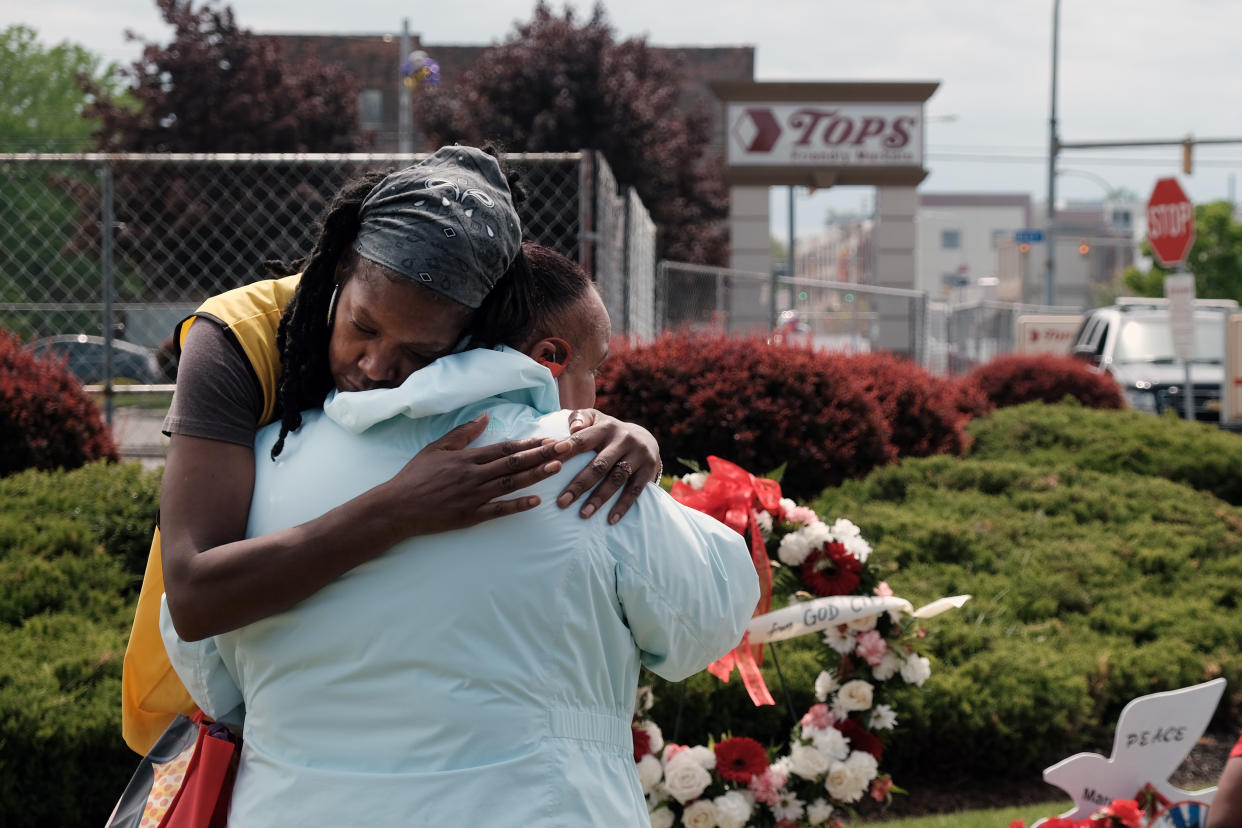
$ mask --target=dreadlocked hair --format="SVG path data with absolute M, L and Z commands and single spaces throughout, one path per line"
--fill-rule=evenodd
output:
M 286 436 L 302 425 L 301 411 L 321 406 L 333 385 L 329 362 L 330 325 L 328 321 L 338 283 L 338 271 L 342 262 L 352 250 L 351 246 L 361 226 L 361 206 L 368 194 L 392 171 L 372 171 L 346 184 L 334 197 L 320 219 L 316 245 L 308 257 L 291 263 L 266 262 L 268 270 L 279 275 L 291 275 L 301 269 L 302 275 L 298 287 L 280 322 L 276 341 L 282 368 L 277 390 L 276 407 L 281 419 L 281 433 L 270 451 L 273 460 L 283 451 Z M 490 143 L 481 149 L 495 158 L 508 185 L 514 205 L 525 202 L 526 194 L 517 172 L 508 167 L 497 144 Z M 498 285 L 511 283 L 510 274 L 527 269 L 520 251 L 515 261 L 501 278 Z
M 301 269 L 302 275 L 294 295 L 283 315 L 277 332 L 277 345 L 282 369 L 277 391 L 276 405 L 281 421 L 280 435 L 270 452 L 274 460 L 282 451 L 287 434 L 301 427 L 303 410 L 320 406 L 333 385 L 328 358 L 330 334 L 329 315 L 338 280 L 338 267 L 360 228 L 360 207 L 365 198 L 388 173 L 384 171 L 373 171 L 347 183 L 332 199 L 319 221 L 315 246 L 309 256 L 294 263 L 268 262 L 268 270 L 289 275 Z

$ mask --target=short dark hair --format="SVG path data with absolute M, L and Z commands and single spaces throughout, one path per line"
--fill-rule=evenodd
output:
M 522 256 L 527 266 L 523 271 L 513 270 L 513 277 L 498 285 L 488 296 L 472 320 L 469 330 L 473 346 L 488 348 L 503 344 L 518 350 L 524 350 L 539 340 L 562 332 L 552 328 L 560 321 L 558 317 L 594 287 L 591 279 L 580 266 L 567 257 L 548 247 L 529 241 L 522 244 Z

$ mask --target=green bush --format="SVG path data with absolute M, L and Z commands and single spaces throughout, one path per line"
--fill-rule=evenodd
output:
M 1131 410 L 1117 411 L 1087 409 L 1071 404 L 1049 405 L 1032 403 L 996 411 L 990 416 L 972 421 L 967 428 L 973 439 L 970 455 L 977 459 L 1007 459 L 1043 467 L 1070 463 L 1078 467 L 1109 473 L 1127 472 L 1166 478 L 1211 493 L 1233 505 L 1242 505 L 1242 437 L 1210 425 L 1185 421 L 1173 416 L 1159 417 Z
M 1125 471 L 1108 473 L 1072 461 L 1104 454 L 1106 442 L 1120 440 L 1132 418 L 1169 429 L 1148 434 L 1154 445 L 1181 441 L 1182 450 L 1198 458 L 1223 435 L 1176 420 L 1072 406 L 1034 405 L 1000 411 L 975 425 L 977 453 L 1008 446 L 996 459 L 912 458 L 824 492 L 813 507 L 828 520 L 841 516 L 854 520 L 876 549 L 873 558 L 896 593 L 918 605 L 947 595 L 969 593 L 974 597 L 963 608 L 928 621 L 924 651 L 933 661 L 933 676 L 921 689 L 904 688 L 897 693 L 898 727 L 883 763 L 903 785 L 985 784 L 989 777 L 1038 779 L 1043 768 L 1079 750 L 1110 751 L 1116 717 L 1131 698 L 1224 675 L 1233 687 L 1242 676 L 1242 614 L 1235 612 L 1242 589 L 1242 510 L 1177 481 Z M 680 740 L 692 742 L 727 731 L 779 744 L 790 730 L 779 677 L 769 656 L 763 670 L 778 705 L 756 711 L 737 680 L 727 686 L 708 676 L 695 676 L 684 689 L 658 684 L 657 720 L 671 727 L 681 706 Z M 831 660 L 815 635 L 778 644 L 781 670 L 798 716 L 812 701 L 812 681 Z M 1079 439 L 1077 448 L 1059 454 L 1023 444 L 1020 435 L 1051 418 Z M 1219 715 L 1237 718 L 1226 701 Z
M 122 658 L 157 510 L 158 475 L 131 464 L 94 463 L 71 472 L 23 472 L 0 480 L 0 746 L 0 794 L 6 826 L 93 826 L 102 825 L 138 761 L 120 736 L 120 686 Z

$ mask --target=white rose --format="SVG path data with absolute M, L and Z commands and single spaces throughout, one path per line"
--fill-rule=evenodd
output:
M 879 615 L 871 615 L 866 617 L 855 619 L 848 622 L 847 626 L 851 631 L 858 632 L 864 632 L 875 628 L 878 620 Z
M 675 816 L 669 808 L 663 807 L 649 813 L 650 821 L 652 828 L 672 828 L 675 822 Z
M 789 498 L 781 498 L 779 501 L 782 513 L 787 514 L 797 507 L 796 502 Z
M 830 768 L 825 783 L 825 787 L 830 796 L 834 799 L 842 802 L 851 803 L 861 798 L 863 791 L 863 785 L 859 783 L 854 770 L 844 762 L 835 762 Z
M 800 531 L 786 534 L 781 540 L 778 550 L 778 558 L 788 566 L 799 566 L 804 562 L 810 551 L 810 546 Z
M 883 704 L 875 706 L 870 716 L 869 723 L 869 727 L 873 730 L 881 730 L 892 729 L 895 725 L 897 721 L 897 715 L 891 706 Z
M 925 657 L 914 655 L 905 660 L 901 668 L 902 678 L 909 684 L 921 686 L 930 675 L 930 660 Z
M 810 825 L 819 825 L 827 822 L 834 809 L 832 805 L 828 803 L 822 798 L 818 798 L 807 807 L 806 812 L 806 816 Z
M 654 703 L 654 694 L 651 686 L 646 685 L 637 687 L 635 703 L 635 716 L 650 710 Z
M 707 474 L 702 472 L 687 473 L 681 478 L 681 482 L 697 490 L 702 490 L 705 486 L 707 479 Z
M 843 542 L 848 539 L 860 536 L 861 533 L 858 527 L 849 520 L 844 518 L 839 518 L 832 524 L 831 531 L 833 535 Z
M 718 823 L 716 806 L 712 800 L 700 799 L 685 807 L 682 816 L 682 823 L 691 828 L 716 828 Z
M 654 755 L 648 754 L 638 761 L 636 765 L 639 780 L 644 794 L 650 794 L 655 786 L 659 783 L 663 776 L 663 769 L 659 760 Z
M 804 527 L 798 532 L 804 537 L 808 544 L 810 549 L 814 549 L 832 541 L 833 539 L 830 528 L 826 525 L 820 522 L 804 525 Z
M 678 754 L 670 761 L 665 769 L 665 786 L 672 797 L 683 804 L 700 796 L 711 782 L 711 777 L 707 770 L 691 757 L 682 752 Z
M 696 745 L 687 749 L 684 753 L 687 757 L 691 758 L 706 770 L 710 771 L 716 768 L 716 757 L 714 751 L 706 747 L 700 745 Z
M 654 721 L 644 720 L 640 726 L 648 735 L 649 739 L 649 744 L 651 752 L 658 755 L 664 746 L 664 741 L 662 736 L 662 732 L 658 726 Z
M 855 649 L 856 643 L 856 636 L 844 625 L 833 625 L 824 630 L 822 636 L 824 643 L 831 647 L 836 652 L 843 655 L 851 653 Z
M 884 655 L 880 664 L 872 668 L 872 675 L 878 681 L 885 681 L 891 678 L 898 673 L 902 666 L 903 660 L 899 655 L 890 648 Z
M 837 690 L 840 686 L 836 679 L 835 674 L 829 671 L 821 671 L 815 680 L 814 687 L 816 697 L 818 701 L 824 702 L 829 694 Z
M 815 748 L 830 760 L 837 761 L 842 761 L 849 755 L 849 740 L 836 727 L 830 727 L 820 730 L 814 730 L 809 736 Z
M 822 753 L 814 747 L 796 743 L 792 748 L 789 755 L 789 768 L 792 773 L 809 780 L 814 780 L 826 772 L 830 764 L 829 757 Z
M 859 782 L 865 787 L 876 777 L 878 770 L 878 762 L 871 753 L 864 751 L 853 751 L 845 763 L 858 778 Z
M 860 537 L 855 537 L 843 540 L 843 544 L 849 553 L 862 563 L 866 563 L 872 549 L 870 545 Z
M 869 709 L 873 702 L 873 689 L 871 684 L 863 680 L 857 679 L 845 683 L 837 693 L 837 700 L 845 711 L 859 711 Z
M 752 812 L 752 804 L 744 794 L 738 791 L 729 791 L 722 795 L 717 797 L 713 801 L 716 807 L 716 817 L 719 828 L 744 828 L 749 820 Z

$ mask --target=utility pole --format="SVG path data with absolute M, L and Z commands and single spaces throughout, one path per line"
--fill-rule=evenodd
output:
M 1047 194 L 1046 263 L 1044 301 L 1047 306 L 1055 305 L 1055 253 L 1056 249 L 1055 226 L 1055 189 L 1057 157 L 1061 147 L 1058 136 L 1057 125 L 1057 95 L 1059 20 L 1060 0 L 1054 0 L 1053 5 L 1051 70 L 1051 84 Z

